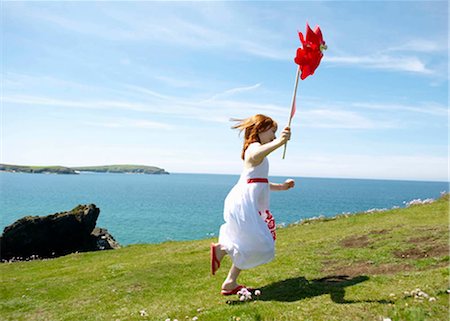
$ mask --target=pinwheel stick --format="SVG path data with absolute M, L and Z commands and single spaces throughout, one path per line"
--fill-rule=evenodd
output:
M 289 128 L 291 126 L 291 122 L 296 110 L 296 96 L 298 84 L 298 82 L 301 70 L 299 64 L 297 71 L 296 76 L 294 89 L 291 104 L 291 109 L 287 127 L 288 126 Z M 285 159 L 285 157 L 287 146 L 287 141 L 284 147 L 282 159 Z

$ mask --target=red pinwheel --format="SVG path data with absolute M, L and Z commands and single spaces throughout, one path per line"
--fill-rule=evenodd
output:
M 323 56 L 322 51 L 327 49 L 327 47 L 324 40 L 319 26 L 316 26 L 313 31 L 307 22 L 306 27 L 306 38 L 300 31 L 298 34 L 303 47 L 298 49 L 294 61 L 298 66 L 292 100 L 291 111 L 289 118 L 288 125 L 290 127 L 292 119 L 296 111 L 296 95 L 299 76 L 303 80 L 307 78 L 308 76 L 313 75 L 320 63 Z M 282 158 L 285 158 L 287 144 L 286 142 L 284 149 Z
M 323 55 L 322 51 L 327 49 L 326 45 L 323 39 L 322 33 L 319 26 L 316 26 L 313 31 L 307 23 L 306 28 L 306 39 L 300 31 L 299 33 L 299 37 L 302 44 L 303 48 L 298 48 L 297 51 L 296 56 L 294 60 L 296 64 L 298 64 L 301 70 L 301 79 L 303 80 L 310 75 L 314 74 L 314 72 L 319 65 Z

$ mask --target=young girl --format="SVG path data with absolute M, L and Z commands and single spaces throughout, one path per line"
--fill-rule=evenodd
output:
M 294 187 L 294 181 L 289 179 L 282 184 L 276 184 L 268 182 L 268 175 L 269 165 L 266 156 L 286 143 L 290 138 L 290 128 L 286 127 L 279 138 L 276 139 L 277 123 L 267 116 L 258 114 L 249 118 L 241 120 L 232 128 L 245 131 L 243 148 L 241 157 L 244 162 L 244 169 L 238 182 L 229 193 L 225 200 L 224 209 L 224 217 L 225 223 L 220 227 L 219 244 L 212 243 L 210 248 L 211 256 L 211 271 L 214 276 L 220 265 L 222 258 L 228 253 L 233 263 L 227 277 L 222 285 L 221 294 L 226 295 L 235 294 L 245 286 L 237 284 L 237 279 L 241 271 L 269 262 L 274 258 L 274 243 L 276 236 L 274 219 L 269 209 L 269 190 L 287 190 Z

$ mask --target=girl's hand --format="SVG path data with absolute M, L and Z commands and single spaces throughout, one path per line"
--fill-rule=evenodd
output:
M 283 184 L 286 190 L 288 190 L 292 188 L 294 188 L 295 184 L 295 181 L 292 179 L 288 179 L 283 183 L 285 184 Z
M 273 191 L 285 191 L 290 189 L 294 187 L 295 185 L 295 183 L 293 179 L 288 179 L 283 183 L 270 183 L 270 190 Z
M 279 138 L 282 143 L 285 144 L 289 139 L 290 141 L 291 134 L 290 127 L 285 127 L 283 131 L 281 133 L 280 138 Z

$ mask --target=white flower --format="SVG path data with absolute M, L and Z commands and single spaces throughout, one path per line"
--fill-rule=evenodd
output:
M 433 302 L 436 301 L 436 298 L 434 297 L 430 297 L 429 300 L 429 302 Z
M 239 297 L 240 301 L 243 301 L 252 300 L 252 295 L 250 291 L 246 288 L 242 288 L 241 290 L 237 292 L 237 294 Z
M 145 310 L 141 310 L 140 312 L 140 316 L 148 316 L 147 312 Z
M 254 294 L 257 296 L 261 295 L 261 291 L 259 290 L 255 290 Z
M 429 198 L 424 200 L 421 200 L 420 198 L 418 199 L 414 199 L 408 202 L 404 202 L 407 208 L 408 207 L 415 205 L 429 204 L 434 202 L 434 199 Z
M 197 321 L 198 319 L 197 315 L 196 317 L 195 315 L 192 319 L 192 321 Z
M 242 288 L 241 290 L 236 293 L 239 295 L 248 295 L 250 293 L 247 288 Z
M 422 291 L 420 294 L 422 297 L 428 298 L 430 296 L 428 294 Z

